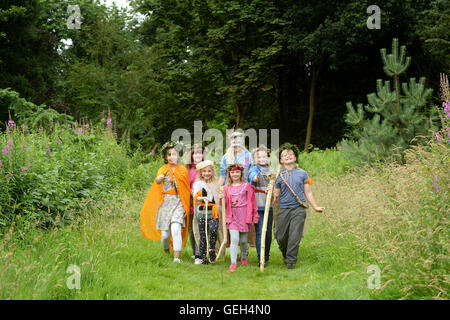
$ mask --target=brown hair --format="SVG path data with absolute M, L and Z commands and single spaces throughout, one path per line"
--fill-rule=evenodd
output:
M 205 159 L 204 149 L 203 149 L 201 145 L 197 144 L 195 144 L 191 147 L 190 154 L 190 163 L 186 164 L 186 168 L 189 170 L 192 168 L 196 169 L 195 168 L 193 156 L 195 152 L 195 150 L 200 149 L 202 149 L 202 161 L 206 160 Z
M 244 182 L 245 181 L 244 172 L 244 167 L 238 164 L 234 164 L 230 165 L 226 168 L 227 172 L 227 183 L 230 184 L 231 184 L 232 180 L 230 174 L 230 169 L 236 167 L 238 167 L 239 168 L 241 173 L 240 182 Z

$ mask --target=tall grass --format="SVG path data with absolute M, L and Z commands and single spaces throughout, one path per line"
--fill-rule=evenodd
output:
M 322 226 L 324 235 L 321 243 L 334 239 L 353 238 L 353 250 L 358 250 L 360 259 L 367 265 L 376 264 L 381 270 L 381 288 L 372 292 L 372 298 L 389 299 L 449 299 L 449 278 L 448 274 L 449 266 L 449 181 L 448 168 L 450 163 L 448 146 L 432 144 L 429 148 L 422 147 L 407 151 L 407 164 L 402 166 L 393 163 L 352 172 L 340 177 L 321 180 L 316 195 L 330 210 L 323 215 L 315 215 L 316 222 Z M 439 190 L 432 182 L 438 177 Z

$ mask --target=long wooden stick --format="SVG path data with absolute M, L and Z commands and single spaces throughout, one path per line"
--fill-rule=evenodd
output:
M 219 259 L 222 253 L 224 253 L 224 260 L 226 257 L 226 244 L 228 240 L 227 234 L 226 223 L 226 217 L 225 198 L 223 198 L 222 201 L 222 213 L 221 213 L 223 232 L 223 238 L 222 243 L 221 245 L 215 261 L 217 262 Z M 225 187 L 221 186 L 221 192 L 224 193 L 224 188 Z
M 260 271 L 264 273 L 265 255 L 265 244 L 267 228 L 268 218 L 271 201 L 274 185 L 275 181 L 278 176 L 280 172 L 280 168 L 275 176 L 274 174 L 269 174 L 269 182 L 268 186 L 272 184 L 272 187 L 267 193 L 266 201 L 265 206 L 263 224 L 261 237 L 260 254 Z
M 206 244 L 206 255 L 208 262 L 209 260 L 209 245 L 208 228 L 208 202 L 209 201 L 205 200 L 205 226 Z

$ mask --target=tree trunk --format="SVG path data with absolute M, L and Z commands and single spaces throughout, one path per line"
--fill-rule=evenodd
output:
M 313 67 L 312 74 L 309 102 L 309 114 L 307 127 L 307 131 L 304 150 L 307 154 L 310 143 L 311 139 L 311 137 L 313 120 L 314 112 L 315 105 L 314 104 L 315 90 L 317 75 L 316 71 Z

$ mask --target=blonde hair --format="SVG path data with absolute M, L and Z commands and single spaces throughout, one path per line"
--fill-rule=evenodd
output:
M 215 167 L 213 165 L 209 165 L 204 168 L 200 169 L 194 181 L 194 182 L 198 181 L 203 180 L 202 173 L 203 170 L 209 167 L 213 168 L 212 169 L 212 176 L 209 182 L 207 183 L 213 183 L 218 181 L 218 179 L 215 171 Z

